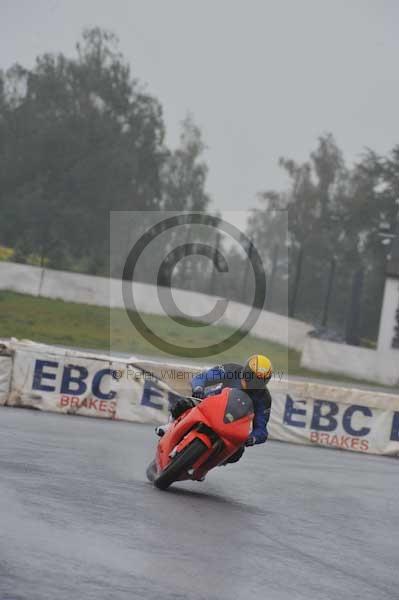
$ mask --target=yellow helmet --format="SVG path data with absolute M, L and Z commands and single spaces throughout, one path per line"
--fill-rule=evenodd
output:
M 259 354 L 251 356 L 247 361 L 244 366 L 242 374 L 242 385 L 244 389 L 265 389 L 273 374 L 272 363 L 268 357 Z

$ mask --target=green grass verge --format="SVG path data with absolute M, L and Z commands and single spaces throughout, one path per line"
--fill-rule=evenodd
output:
M 109 350 L 149 356 L 168 357 L 137 332 L 127 320 L 125 310 L 107 308 L 35 297 L 9 292 L 0 292 L 0 338 L 15 337 L 19 339 L 28 339 L 38 342 L 70 346 L 103 351 Z M 307 370 L 300 367 L 300 353 L 275 343 L 249 335 L 229 350 L 198 361 L 198 362 L 218 364 L 223 361 L 244 361 L 250 354 L 261 353 L 269 355 L 275 369 L 286 374 L 327 378 L 326 374 Z M 232 334 L 234 330 L 229 327 L 198 327 L 198 323 L 191 323 L 191 328 L 184 324 L 179 324 L 168 318 L 156 315 L 144 315 L 146 324 L 162 338 L 188 348 L 217 342 Z M 350 378 L 333 376 L 334 380 L 353 382 Z M 110 342 L 110 323 L 112 323 L 112 346 Z M 186 358 L 193 360 L 188 350 Z

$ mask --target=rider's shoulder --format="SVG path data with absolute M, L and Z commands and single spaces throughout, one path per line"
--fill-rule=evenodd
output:
M 249 393 L 251 396 L 256 407 L 259 403 L 259 406 L 264 406 L 262 405 L 266 404 L 266 407 L 271 407 L 270 406 L 272 402 L 272 397 L 270 392 L 268 388 L 267 387 L 263 390 L 251 390 Z
M 224 363 L 214 368 L 219 369 L 224 372 L 227 373 L 237 373 L 238 377 L 241 373 L 243 369 L 243 365 L 242 365 L 238 363 Z

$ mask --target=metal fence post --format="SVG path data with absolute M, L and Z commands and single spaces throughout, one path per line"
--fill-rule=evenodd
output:
M 276 243 L 273 250 L 272 265 L 269 287 L 268 288 L 268 292 L 266 306 L 269 310 L 272 306 L 272 302 L 273 290 L 274 287 L 277 268 L 279 251 L 279 247 Z
M 360 346 L 360 324 L 361 302 L 364 278 L 364 271 L 362 267 L 353 274 L 351 290 L 351 296 L 347 321 L 346 326 L 346 343 L 351 345 Z
M 303 247 L 301 246 L 299 250 L 297 261 L 296 272 L 293 291 L 289 308 L 289 316 L 295 318 L 298 293 L 300 283 L 302 268 L 302 266 L 304 255 Z
M 335 275 L 336 265 L 336 261 L 333 257 L 330 262 L 330 266 L 328 280 L 327 290 L 325 298 L 322 317 L 322 321 L 321 323 L 322 327 L 326 327 L 328 322 L 328 318 L 331 298 L 333 286 Z

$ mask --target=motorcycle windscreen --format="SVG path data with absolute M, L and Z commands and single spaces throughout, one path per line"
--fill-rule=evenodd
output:
M 244 391 L 237 389 L 230 389 L 229 395 L 225 410 L 224 419 L 224 423 L 231 423 L 251 414 L 254 412 L 253 404 L 251 399 Z

